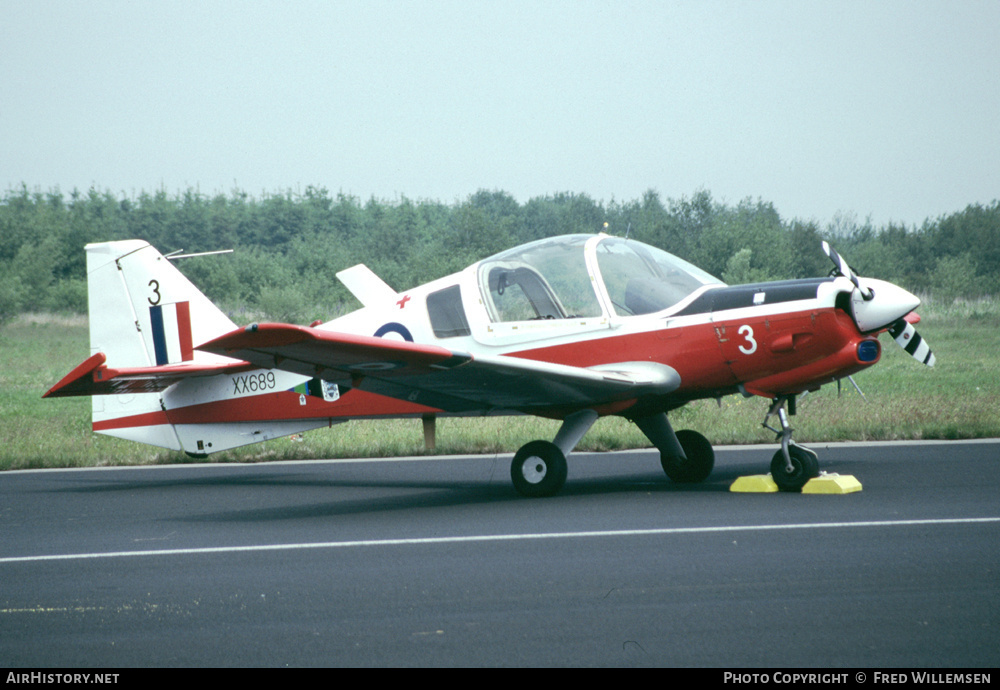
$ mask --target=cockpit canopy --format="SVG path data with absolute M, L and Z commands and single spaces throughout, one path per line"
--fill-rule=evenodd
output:
M 640 242 L 603 235 L 571 235 L 540 240 L 496 255 L 481 262 L 478 270 L 480 289 L 490 318 L 493 322 L 598 317 L 608 312 L 618 316 L 632 316 L 668 310 L 702 287 L 724 283 L 678 257 Z

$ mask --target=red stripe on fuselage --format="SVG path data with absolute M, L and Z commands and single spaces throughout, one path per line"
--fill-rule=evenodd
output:
M 198 404 L 168 410 L 167 415 L 173 424 L 219 423 L 245 421 L 268 421 L 348 417 L 413 416 L 441 412 L 437 409 L 354 389 L 346 393 L 337 401 L 328 403 L 317 397 L 288 391 L 283 391 Z
M 166 414 L 162 411 L 157 411 L 148 413 L 93 422 L 92 427 L 95 432 L 115 429 L 154 426 L 169 424 Z
M 347 392 L 337 402 L 328 403 L 314 396 L 304 396 L 305 404 L 301 404 L 303 397 L 298 393 L 287 391 L 275 392 L 198 404 L 162 411 L 95 422 L 93 426 L 94 431 L 168 424 L 186 424 L 283 421 L 314 419 L 362 418 L 419 416 L 438 413 L 442 410 L 354 389 Z

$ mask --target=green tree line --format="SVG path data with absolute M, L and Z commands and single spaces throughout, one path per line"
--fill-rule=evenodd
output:
M 23 185 L 0 197 L 0 319 L 25 311 L 86 312 L 85 243 L 132 238 L 145 239 L 165 253 L 183 249 L 185 253 L 233 248 L 235 254 L 179 262 L 179 267 L 211 298 L 232 313 L 246 308 L 279 319 L 299 322 L 330 318 L 357 305 L 333 274 L 356 263 L 365 263 L 396 289 L 404 289 L 458 270 L 479 259 L 521 243 L 553 235 L 604 231 L 655 245 L 692 262 L 729 283 L 827 275 L 831 266 L 819 247 L 822 239 L 831 241 L 859 273 L 896 282 L 915 292 L 945 299 L 1000 293 L 1000 202 L 974 205 L 915 227 L 891 224 L 879 228 L 842 215 L 823 228 L 813 221 L 783 220 L 770 202 L 748 199 L 733 205 L 716 201 L 707 190 L 671 200 L 651 190 L 632 201 L 599 202 L 584 194 L 565 193 L 533 198 L 521 204 L 506 192 L 481 190 L 454 204 L 405 198 L 366 201 L 319 187 L 253 197 L 242 191 L 207 196 L 194 189 L 171 195 L 164 190 L 128 197 L 94 189 L 84 192 L 38 191 Z

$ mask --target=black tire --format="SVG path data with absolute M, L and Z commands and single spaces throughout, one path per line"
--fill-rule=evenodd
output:
M 516 454 L 511 465 L 511 476 L 515 489 L 522 495 L 528 497 L 544 497 L 554 495 L 560 491 L 566 481 L 567 473 L 567 465 L 564 453 L 554 444 L 547 441 L 533 441 L 523 446 Z
M 661 464 L 665 473 L 672 481 L 680 483 L 701 483 L 709 477 L 714 467 L 714 451 L 710 442 L 701 434 L 692 430 L 682 430 L 675 433 L 686 456 L 687 460 L 661 453 Z
M 818 460 L 816 454 L 806 449 L 793 445 L 789 445 L 789 455 L 792 466 L 792 472 L 788 471 L 782 450 L 777 451 L 773 457 L 771 464 L 771 477 L 781 491 L 792 492 L 800 492 L 804 485 L 811 479 L 819 476 Z

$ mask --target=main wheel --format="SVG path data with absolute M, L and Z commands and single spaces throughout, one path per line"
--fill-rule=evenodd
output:
M 564 485 L 567 475 L 567 466 L 565 456 L 555 444 L 547 441 L 534 441 L 525 445 L 516 453 L 511 466 L 511 476 L 515 489 L 525 497 L 542 497 L 555 495 Z
M 661 453 L 661 464 L 668 477 L 673 481 L 681 483 L 698 483 L 704 481 L 711 473 L 714 466 L 714 452 L 710 442 L 701 434 L 692 430 L 681 430 L 676 433 L 677 438 L 687 458 L 686 460 Z
M 819 476 L 818 461 L 816 454 L 809 450 L 795 445 L 789 445 L 789 456 L 792 466 L 792 470 L 788 471 L 785 459 L 781 450 L 777 451 L 773 457 L 771 464 L 771 477 L 781 491 L 792 492 L 799 492 L 810 479 Z

